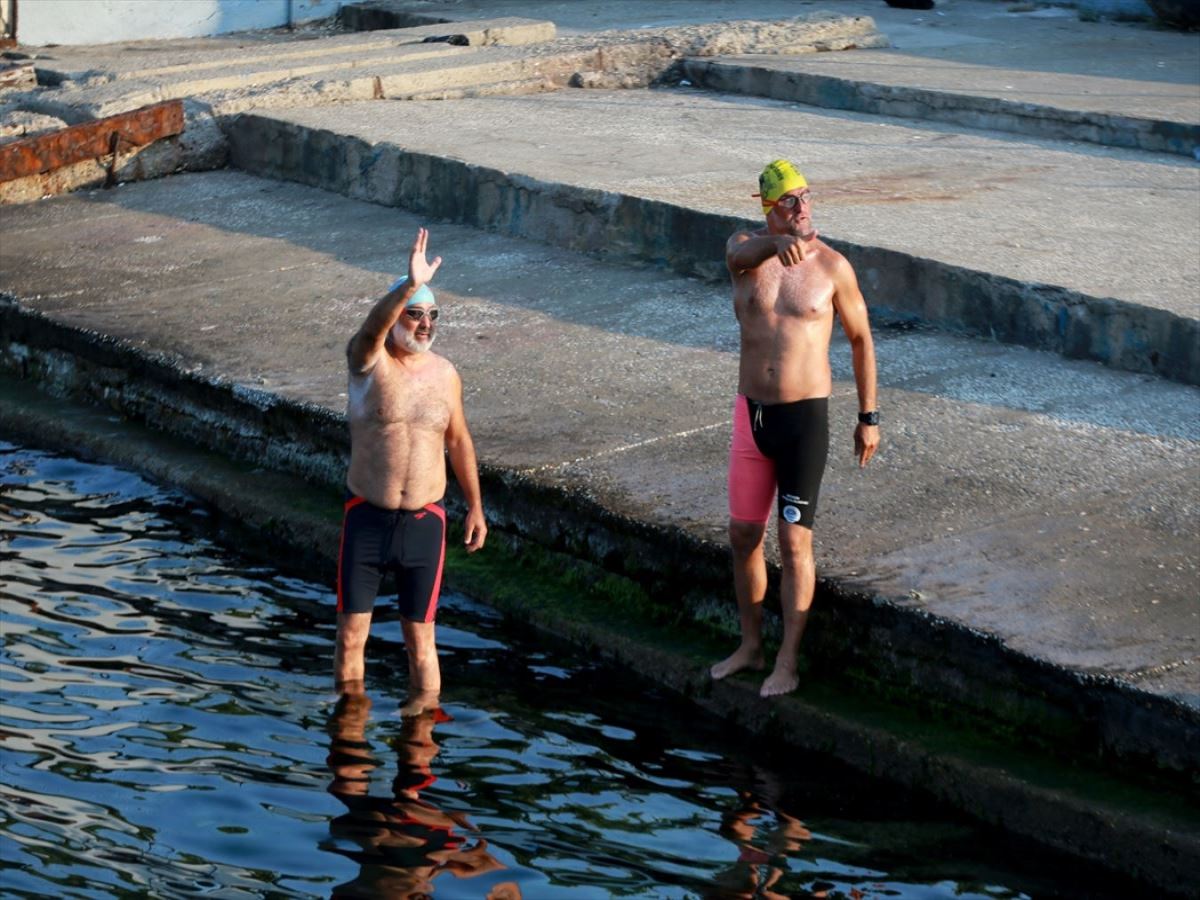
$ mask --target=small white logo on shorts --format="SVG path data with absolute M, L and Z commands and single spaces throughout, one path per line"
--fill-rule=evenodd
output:
M 801 512 L 796 506 L 790 505 L 785 505 L 782 510 L 783 518 L 788 522 L 794 524 L 800 521 L 801 516 Z

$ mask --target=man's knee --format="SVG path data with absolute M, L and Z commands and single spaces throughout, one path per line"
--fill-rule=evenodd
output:
M 435 656 L 437 652 L 435 638 L 435 623 L 403 619 L 402 629 L 408 653 L 415 658 L 422 659 Z
M 749 556 L 762 546 L 766 530 L 766 523 L 761 523 L 735 519 L 730 519 L 729 526 L 729 535 L 731 546 L 735 554 L 742 556 Z
M 812 565 L 813 559 L 813 533 L 811 529 L 802 525 L 790 524 L 781 522 L 779 530 L 779 541 L 781 560 L 781 565 L 785 568 L 795 568 L 805 565 Z
M 338 618 L 337 640 L 339 647 L 345 650 L 360 650 L 365 647 L 369 633 L 370 613 L 341 613 Z

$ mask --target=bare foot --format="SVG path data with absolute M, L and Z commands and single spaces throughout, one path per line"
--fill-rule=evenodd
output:
M 799 681 L 798 675 L 791 667 L 776 665 L 774 670 L 763 683 L 760 689 L 760 697 L 767 697 L 785 694 L 793 691 L 798 687 Z
M 401 717 L 407 718 L 419 716 L 429 710 L 438 708 L 439 693 L 434 691 L 411 693 L 399 710 Z
M 710 669 L 710 674 L 713 680 L 720 680 L 744 669 L 763 670 L 765 663 L 761 649 L 748 649 L 742 645 L 733 654 L 724 660 L 713 665 Z

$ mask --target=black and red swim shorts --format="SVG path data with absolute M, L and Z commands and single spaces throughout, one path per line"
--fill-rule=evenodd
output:
M 345 502 L 337 581 L 337 611 L 349 613 L 371 612 L 384 576 L 391 573 L 395 579 L 401 615 L 410 621 L 433 622 L 440 591 L 445 554 L 446 513 L 442 502 L 431 503 L 418 510 L 388 509 L 378 507 L 355 495 L 348 495 Z

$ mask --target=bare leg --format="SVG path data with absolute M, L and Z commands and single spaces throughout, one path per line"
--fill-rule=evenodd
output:
M 372 614 L 368 613 L 339 613 L 334 664 L 335 690 L 339 693 L 345 693 L 348 689 L 358 693 L 362 692 L 365 673 L 364 652 L 369 632 Z
M 407 651 L 410 683 L 409 695 L 400 712 L 404 716 L 418 715 L 437 706 L 441 685 L 440 669 L 435 640 L 435 624 L 431 622 L 417 622 L 402 618 L 402 629 Z
M 800 525 L 789 524 L 781 521 L 779 527 L 779 539 L 781 555 L 781 579 L 780 604 L 783 617 L 783 638 L 776 660 L 774 669 L 764 682 L 759 695 L 765 697 L 788 693 L 796 689 L 799 682 L 797 671 L 799 648 L 811 607 L 815 586 L 815 565 L 813 555 L 811 529 Z
M 710 668 L 711 678 L 719 680 L 744 669 L 761 670 L 764 666 L 762 647 L 762 606 L 767 584 L 767 573 L 764 552 L 766 524 L 732 519 L 728 528 L 733 555 L 734 585 L 740 619 L 741 643 L 732 655 Z

